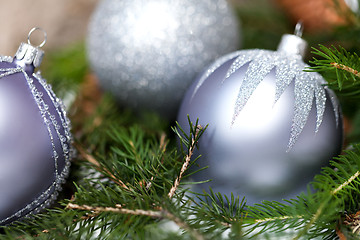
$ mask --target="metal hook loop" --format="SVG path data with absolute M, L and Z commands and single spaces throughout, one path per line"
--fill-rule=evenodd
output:
M 299 37 L 302 37 L 303 33 L 304 26 L 302 21 L 300 20 L 296 25 L 295 27 L 294 34 L 295 35 Z
M 30 39 L 31 35 L 34 31 L 39 30 L 43 32 L 44 36 L 44 40 L 37 46 L 35 47 L 40 47 L 40 48 L 44 46 L 47 40 L 47 35 L 46 31 L 39 27 L 35 27 L 31 29 L 28 35 L 28 39 L 27 37 L 28 41 L 27 40 L 28 44 L 32 45 Z

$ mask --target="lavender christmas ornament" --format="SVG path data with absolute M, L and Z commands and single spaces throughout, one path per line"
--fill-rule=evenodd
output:
M 279 200 L 291 198 L 305 190 L 307 185 L 325 164 L 341 151 L 343 137 L 342 118 L 336 96 L 325 85 L 325 80 L 317 73 L 303 71 L 308 66 L 302 60 L 307 44 L 300 36 L 301 28 L 299 24 L 295 35 L 284 35 L 276 52 L 258 49 L 237 51 L 221 58 L 214 63 L 194 82 L 185 95 L 178 116 L 178 123 L 186 130 L 188 125 L 187 117 L 188 113 L 193 123 L 198 117 L 201 125 L 210 124 L 200 140 L 198 154 L 203 155 L 198 161 L 200 167 L 209 166 L 209 168 L 194 175 L 195 180 L 213 179 L 210 183 L 201 185 L 205 190 L 212 186 L 214 191 L 229 195 L 232 191 L 236 195 L 245 196 L 249 204 L 258 203 L 264 200 Z
M 41 76 L 40 73 L 34 73 L 34 69 L 40 65 L 44 52 L 40 49 L 45 43 L 47 37 L 44 31 L 45 40 L 38 46 L 33 46 L 30 42 L 30 37 L 33 31 L 42 29 L 33 28 L 28 35 L 28 43 L 21 44 L 14 58 L 4 56 L 0 56 L 0 225 L 6 225 L 14 221 L 35 213 L 49 205 L 56 197 L 66 176 L 68 175 L 71 155 L 71 143 L 70 124 L 62 103 L 60 99 L 56 97 L 51 88 Z

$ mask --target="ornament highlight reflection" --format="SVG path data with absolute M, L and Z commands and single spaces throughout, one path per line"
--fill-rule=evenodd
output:
M 162 2 L 148 2 L 139 7 L 138 14 L 134 15 L 134 14 L 129 13 L 129 22 L 133 22 L 133 32 L 130 33 L 135 43 L 140 44 L 144 43 L 143 39 L 149 38 L 153 38 L 157 39 L 162 40 L 166 39 L 169 35 L 173 35 L 180 24 L 176 20 L 176 11 L 174 14 L 173 8 L 171 8 L 169 4 Z

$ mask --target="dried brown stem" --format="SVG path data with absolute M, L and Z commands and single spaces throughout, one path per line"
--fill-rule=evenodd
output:
M 332 62 L 334 63 L 330 63 L 330 65 L 338 69 L 344 70 L 358 77 L 360 77 L 360 72 L 350 67 L 343 64 L 338 64 L 340 63 Z
M 347 237 L 343 234 L 341 230 L 337 228 L 336 231 L 337 237 L 338 235 L 339 240 L 347 240 Z
M 358 170 L 354 175 L 350 177 L 347 181 L 342 184 L 330 193 L 333 195 L 335 195 L 340 191 L 346 186 L 350 184 L 357 178 L 360 176 L 360 172 Z
M 160 151 L 163 153 L 165 153 L 167 146 L 166 135 L 164 132 L 162 132 L 160 138 Z M 146 190 L 149 190 L 150 189 L 152 185 L 152 181 L 154 180 L 156 176 L 152 176 L 150 180 L 146 185 Z M 164 156 L 161 161 L 163 164 L 164 158 Z
M 160 148 L 161 152 L 165 153 L 163 152 L 165 152 L 167 147 L 166 135 L 163 131 L 160 137 Z
M 168 212 L 166 212 L 166 218 L 172 221 L 176 224 L 181 228 L 188 231 L 195 239 L 199 240 L 203 240 L 205 239 L 199 232 L 194 229 L 190 228 L 186 223 L 179 218 L 172 214 Z
M 179 186 L 184 173 L 187 169 L 190 163 L 190 161 L 194 151 L 196 143 L 196 140 L 194 140 L 198 137 L 199 131 L 200 131 L 202 127 L 199 125 L 197 126 L 196 127 L 196 131 L 195 135 L 191 140 L 191 145 L 185 158 L 185 162 L 183 164 L 179 175 L 176 179 L 173 185 L 168 194 L 168 197 L 171 199 L 175 193 L 175 192 Z
M 129 189 L 125 184 L 124 182 L 117 178 L 111 173 L 109 169 L 105 168 L 91 155 L 86 152 L 80 145 L 76 144 L 75 145 L 75 146 L 77 150 L 84 159 L 89 162 L 95 166 L 97 170 L 103 171 L 109 176 L 111 180 L 121 187 L 127 190 L 129 190 Z
M 67 207 L 68 209 L 72 209 L 88 211 L 95 213 L 110 212 L 122 214 L 126 214 L 142 216 L 147 216 L 155 218 L 162 218 L 164 217 L 161 211 L 144 210 L 140 209 L 134 210 L 122 208 L 121 205 L 116 205 L 116 207 L 97 207 L 86 205 L 80 205 L 72 203 L 68 203 Z
M 147 216 L 152 218 L 161 219 L 167 219 L 172 221 L 176 224 L 181 228 L 190 232 L 195 239 L 200 240 L 204 240 L 204 238 L 200 233 L 195 230 L 190 228 L 185 222 L 173 214 L 167 211 L 159 210 L 161 211 L 146 210 L 138 209 L 134 210 L 122 208 L 122 206 L 118 204 L 114 207 L 97 207 L 86 205 L 80 205 L 72 203 L 68 203 L 67 208 L 70 209 L 89 211 L 95 214 L 98 214 L 104 212 L 109 212 L 121 214 L 127 214 L 141 216 Z
M 343 223 L 351 229 L 353 234 L 359 234 L 360 232 L 360 211 L 356 212 L 358 213 L 352 214 L 346 214 Z

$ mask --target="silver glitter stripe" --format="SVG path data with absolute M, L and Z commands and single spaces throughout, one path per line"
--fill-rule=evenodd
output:
M 0 62 L 6 62 L 10 63 L 13 62 L 13 58 L 9 56 L 4 56 L 0 55 Z
M 237 55 L 239 55 L 232 64 L 228 70 L 225 77 L 224 81 L 228 78 L 239 69 L 244 65 L 249 62 L 253 60 L 259 55 L 268 53 L 268 51 L 264 50 L 260 50 L 254 49 L 256 50 L 250 50 L 238 51 L 241 53 Z
M 52 90 L 51 85 L 47 83 L 44 79 L 41 78 L 40 74 L 33 74 L 34 78 L 36 78 L 40 83 L 43 87 L 50 98 L 55 107 L 57 113 L 61 121 L 61 124 L 64 130 L 65 138 L 58 130 L 58 128 L 56 128 L 57 135 L 60 140 L 64 155 L 65 161 L 67 162 L 70 160 L 72 151 L 70 142 L 71 143 L 73 141 L 72 136 L 70 133 L 70 121 L 67 117 L 66 114 L 65 107 L 61 99 L 57 98 L 55 94 Z M 53 119 L 53 122 L 56 123 L 56 119 Z
M 315 132 L 317 133 L 321 124 L 322 123 L 325 110 L 326 102 L 326 93 L 324 88 L 322 84 L 322 77 L 319 75 L 315 75 L 315 92 L 316 106 L 317 114 L 316 127 Z
M 203 84 L 208 77 L 218 68 L 223 64 L 228 61 L 236 57 L 244 51 L 237 51 L 232 53 L 231 53 L 224 56 L 220 58 L 211 65 L 202 76 L 198 82 L 191 97 L 191 101 L 192 100 L 194 96 L 195 96 L 199 89 Z
M 320 75 L 316 73 L 303 71 L 307 65 L 302 62 L 301 56 L 274 51 L 254 49 L 254 50 L 237 51 L 233 56 L 239 55 L 233 62 L 223 80 L 224 81 L 235 73 L 239 69 L 249 62 L 249 66 L 247 70 L 239 91 L 234 110 L 233 123 L 257 87 L 271 70 L 275 67 L 276 81 L 275 99 L 274 104 L 278 101 L 288 86 L 295 80 L 294 93 L 295 97 L 293 122 L 290 132 L 290 137 L 288 147 L 288 151 L 294 146 L 306 123 L 312 107 L 314 98 L 317 112 L 316 117 L 316 128 L 313 132 L 317 132 L 323 120 L 323 116 L 325 111 L 326 95 L 324 85 L 326 83 Z M 197 89 L 201 86 L 208 76 L 218 67 L 227 60 L 232 58 L 222 58 L 218 63 L 214 64 L 207 74 L 202 79 L 201 83 L 198 84 Z M 336 118 L 337 125 L 339 124 L 338 103 L 332 92 L 329 91 Z
M 48 105 L 44 101 L 42 97 L 43 93 L 37 89 L 33 83 L 33 79 L 28 76 L 25 71 L 22 72 L 26 78 L 35 100 L 43 117 L 44 123 L 46 124 L 50 139 L 51 139 L 51 143 L 53 150 L 53 154 L 55 166 L 56 176 L 55 182 L 51 185 L 54 186 L 55 183 L 55 187 L 53 195 L 57 195 L 57 192 L 61 190 L 61 184 L 65 183 L 65 178 L 69 173 L 70 161 L 69 157 L 67 153 L 69 148 L 64 148 L 64 144 L 61 140 L 61 135 L 59 131 L 60 127 L 57 122 L 55 116 L 51 114 Z M 52 124 L 54 128 L 58 138 L 59 138 L 61 143 L 63 155 L 64 156 L 65 164 L 63 171 L 60 174 L 58 170 L 58 165 L 57 161 L 59 156 L 55 148 L 54 140 L 50 126 Z M 41 79 L 40 83 L 44 88 L 50 99 L 54 106 L 58 105 L 54 102 L 53 97 L 52 97 L 44 86 L 47 83 L 40 77 L 34 79 L 38 80 Z M 64 131 L 68 133 L 70 132 L 69 126 L 64 127 Z M 62 118 L 58 111 L 59 117 Z M 52 201 L 48 201 L 49 205 Z M 51 199 L 53 198 L 50 196 L 48 197 Z M 41 210 L 42 208 L 37 207 Z
M 46 124 L 46 122 L 53 125 L 58 138 L 59 138 L 62 148 L 63 156 L 65 161 L 65 169 L 62 171 L 67 171 L 66 165 L 67 166 L 68 166 L 70 162 L 69 149 L 69 144 L 65 144 L 66 138 L 63 137 L 59 131 L 60 127 L 57 122 L 55 116 L 51 114 L 47 105 L 41 97 L 43 93 L 37 90 L 36 91 L 38 95 L 40 95 L 39 101 L 38 104 L 39 106 L 43 106 L 45 115 L 44 121 Z M 48 91 L 49 87 L 49 85 L 40 77 L 41 80 L 40 83 L 43 87 L 48 95 L 58 114 L 61 120 L 62 124 L 63 125 L 65 134 L 71 134 L 69 133 L 70 131 L 69 126 L 64 124 L 65 120 L 63 120 L 61 116 L 62 116 L 56 106 L 60 107 L 59 106 L 59 104 L 55 102 L 53 97 L 49 94 L 50 92 Z M 58 177 L 55 179 L 57 185 L 61 184 L 65 181 L 62 178 Z M 58 155 L 54 148 L 54 156 L 56 156 L 56 161 L 58 157 Z M 53 142 L 53 140 L 51 132 L 49 132 L 49 135 L 51 135 L 52 145 L 55 146 Z M 71 139 L 71 136 L 67 136 L 68 139 Z M 40 78 L 36 78 L 37 81 Z M 45 118 L 47 114 L 48 118 Z M 52 94 L 54 93 L 51 90 Z M 50 128 L 47 129 L 50 130 Z M 57 168 L 56 171 L 58 171 Z
M 1 67 L 0 72 L 5 72 L 1 74 L 0 73 L 0 78 L 10 75 L 20 72 L 22 72 L 22 68 L 2 68 Z
M 252 62 L 250 62 L 249 66 L 245 74 L 245 76 L 239 90 L 238 96 L 236 102 L 233 116 L 232 120 L 232 124 L 234 123 L 239 114 L 247 103 L 249 99 L 257 87 L 262 81 L 265 77 L 273 69 L 275 65 L 274 56 L 268 52 L 257 55 Z M 247 62 L 247 58 L 244 58 L 244 62 L 239 62 L 239 64 Z
M 312 107 L 314 96 L 314 78 L 309 76 L 304 71 L 300 71 L 295 78 L 295 91 L 294 89 L 295 96 L 295 100 L 294 113 L 293 122 L 290 133 L 290 138 L 287 151 L 288 151 L 293 147 L 296 142 L 306 123 Z
M 336 123 L 337 127 L 339 127 L 340 121 L 340 115 L 339 117 L 340 108 L 339 103 L 335 95 L 335 93 L 326 86 L 324 87 L 326 88 L 328 93 L 330 96 L 330 100 L 332 104 L 334 110 Z
M 274 104 L 275 105 L 282 95 L 286 89 L 294 79 L 296 75 L 296 74 L 299 70 L 297 65 L 298 59 L 284 55 L 280 55 L 279 61 L 276 68 L 276 88 Z

